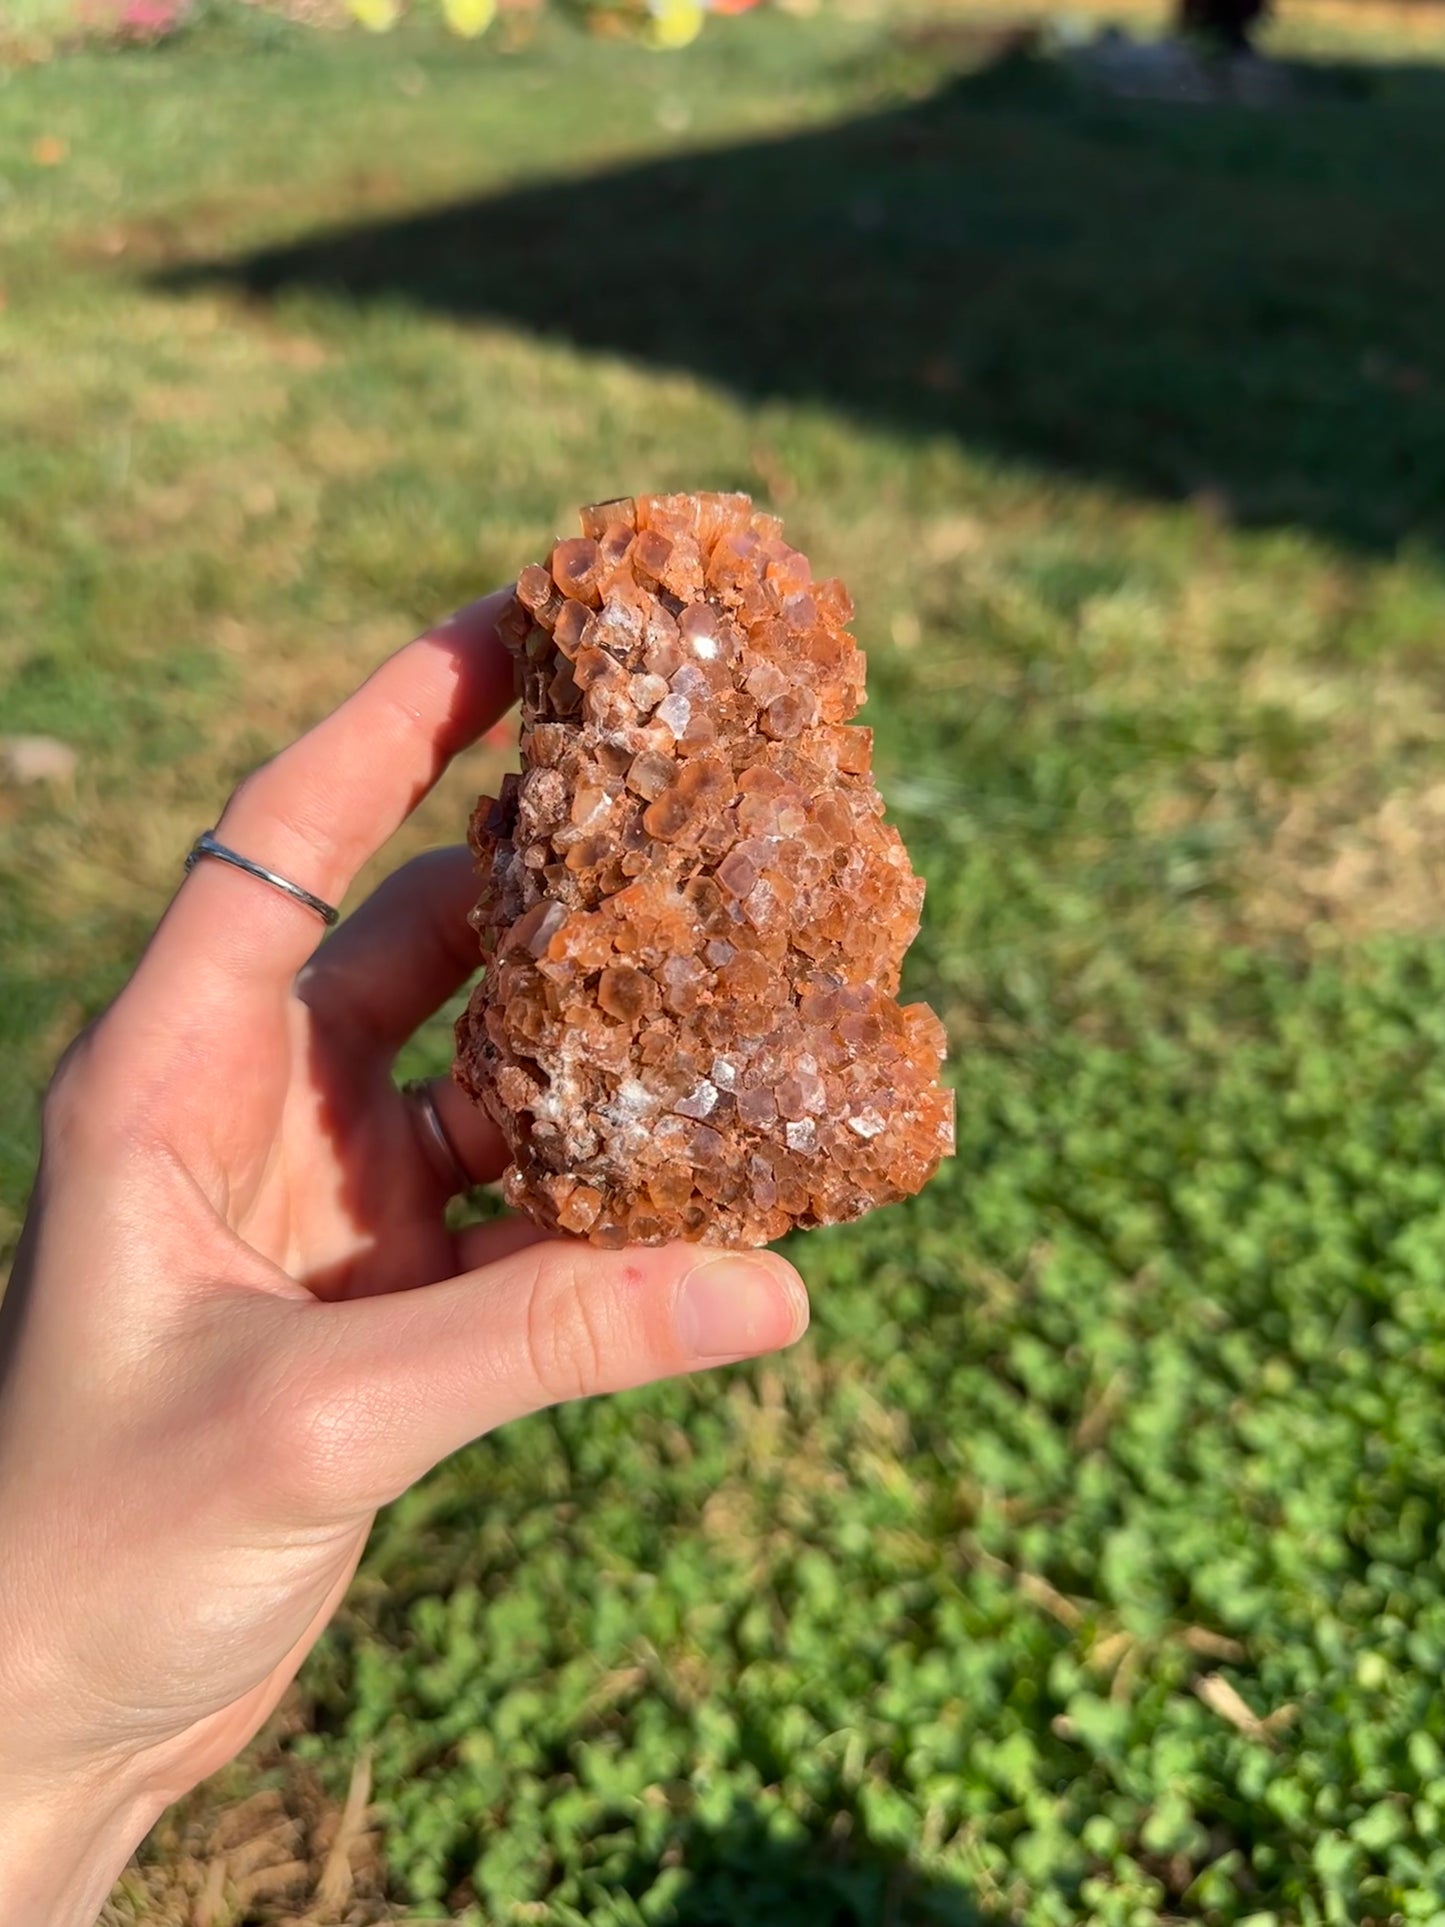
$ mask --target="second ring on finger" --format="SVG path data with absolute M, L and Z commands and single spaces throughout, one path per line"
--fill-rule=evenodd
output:
M 432 1170 L 449 1195 L 459 1195 L 497 1178 L 506 1160 L 506 1151 L 496 1126 L 448 1077 L 410 1080 L 401 1087 L 420 1144 Z

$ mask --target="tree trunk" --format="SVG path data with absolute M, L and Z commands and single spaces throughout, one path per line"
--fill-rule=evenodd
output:
M 1186 36 L 1211 42 L 1222 49 L 1237 52 L 1249 50 L 1251 43 L 1251 34 L 1266 12 L 1268 0 L 1178 0 L 1177 30 Z

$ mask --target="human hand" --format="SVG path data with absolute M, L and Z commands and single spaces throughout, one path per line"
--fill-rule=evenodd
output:
M 509 1419 L 564 1399 L 617 1389 L 792 1342 L 807 1322 L 797 1274 L 770 1254 L 726 1255 L 689 1246 L 604 1252 L 507 1220 L 451 1234 L 443 1210 L 456 1187 L 391 1075 L 398 1047 L 474 969 L 478 949 L 465 917 L 477 889 L 468 852 L 455 848 L 408 863 L 318 948 L 318 919 L 294 899 L 219 862 L 202 861 L 184 882 L 125 990 L 64 1058 L 45 1103 L 41 1167 L 0 1323 L 0 1816 L 0 1919 L 15 1927 L 91 1922 L 124 1859 L 164 1806 L 236 1753 L 267 1717 L 344 1594 L 376 1511 L 448 1453 Z M 460 750 L 511 703 L 511 664 L 492 629 L 502 598 L 492 596 L 400 652 L 341 708 L 239 787 L 216 831 L 222 842 L 333 903 Z M 506 1157 L 496 1128 L 444 1078 L 432 1090 L 456 1155 L 478 1182 L 497 1176 Z

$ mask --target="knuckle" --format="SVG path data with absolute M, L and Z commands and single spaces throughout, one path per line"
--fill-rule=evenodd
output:
M 607 1348 L 595 1283 L 590 1290 L 570 1256 L 560 1264 L 540 1271 L 528 1298 L 525 1332 L 528 1366 L 544 1402 L 551 1404 L 587 1396 L 603 1387 Z
M 305 786 L 296 780 L 295 743 L 282 749 L 242 777 L 233 790 L 220 820 L 222 828 L 248 838 L 260 827 L 274 831 L 279 829 L 287 840 L 305 845 L 315 837 L 315 825 L 310 821 L 309 802 Z
M 150 1154 L 167 1141 L 167 1096 L 162 1068 L 138 1064 L 132 1041 L 113 1009 L 84 1028 L 62 1054 L 41 1103 L 41 1137 L 43 1150 L 51 1154 L 103 1152 L 110 1167 L 118 1167 L 132 1154 Z
M 264 794 L 268 779 L 268 772 L 272 770 L 277 760 L 274 756 L 242 776 L 231 791 L 220 820 L 239 817 L 244 820 Z
M 43 1098 L 41 1107 L 42 1129 L 47 1140 L 71 1135 L 79 1111 L 84 1081 L 81 1047 L 83 1040 L 83 1033 L 65 1051 L 58 1063 Z
M 365 1497 L 366 1444 L 374 1432 L 374 1418 L 360 1394 L 323 1370 L 309 1369 L 302 1373 L 286 1371 L 270 1384 L 258 1388 L 245 1424 L 265 1491 L 286 1511 L 305 1518 L 332 1517 L 360 1492 Z
M 81 1031 L 62 1053 L 41 1103 L 42 1141 L 52 1151 L 72 1143 L 95 1119 L 97 1108 L 97 1076 L 96 1065 L 98 1024 L 91 1024 Z
M 243 853 L 257 860 L 285 867 L 313 859 L 322 863 L 322 874 L 297 878 L 309 887 L 328 886 L 327 868 L 339 864 L 349 874 L 372 852 L 364 834 L 354 831 L 335 811 L 336 797 L 328 781 L 319 776 L 311 736 L 302 736 L 243 777 L 232 792 L 218 825 L 223 840 L 236 840 Z

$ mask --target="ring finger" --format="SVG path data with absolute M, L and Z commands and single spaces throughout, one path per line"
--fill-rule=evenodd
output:
M 429 1166 L 448 1197 L 496 1180 L 509 1162 L 509 1151 L 498 1127 L 481 1107 L 473 1103 L 450 1077 L 439 1076 L 404 1086 L 402 1094 L 411 1112 L 413 1126 Z

